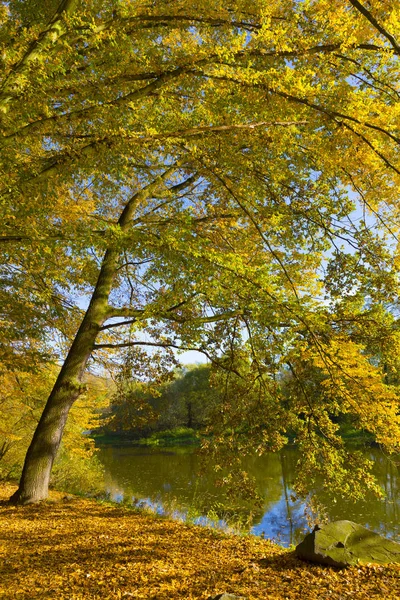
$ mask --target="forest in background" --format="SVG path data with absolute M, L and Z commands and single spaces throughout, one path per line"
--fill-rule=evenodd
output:
M 96 424 L 91 432 L 97 443 L 160 445 L 200 444 L 203 437 L 208 435 L 212 437 L 215 432 L 214 422 L 216 413 L 224 408 L 224 389 L 211 364 L 188 364 L 171 371 L 169 380 L 157 386 L 151 383 L 141 383 L 136 380 L 127 380 L 121 377 L 113 384 L 108 396 L 108 404 L 103 408 Z M 341 416 L 337 421 L 340 427 L 340 435 L 350 444 L 366 445 L 373 442 L 373 437 L 366 432 L 358 430 L 350 417 Z M 291 372 L 287 370 L 281 373 L 279 377 L 283 391 L 290 398 Z M 236 435 L 248 436 L 246 421 L 237 429 Z M 295 432 L 288 432 L 288 442 L 296 444 Z M 318 377 L 318 372 L 309 374 L 314 384 Z M 230 434 L 228 429 L 225 434 Z

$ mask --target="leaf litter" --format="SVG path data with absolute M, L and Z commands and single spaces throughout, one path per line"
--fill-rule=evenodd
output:
M 386 566 L 370 565 L 340 570 L 301 562 L 291 551 L 252 535 L 238 536 L 158 517 L 124 507 L 110 505 L 53 492 L 48 502 L 22 507 L 10 506 L 5 502 L 15 489 L 11 484 L 0 484 L 0 598 L 9 599 L 105 600 L 134 598 L 150 600 L 207 599 L 224 591 L 253 600 L 317 600 L 377 599 L 398 600 L 400 596 L 400 566 Z

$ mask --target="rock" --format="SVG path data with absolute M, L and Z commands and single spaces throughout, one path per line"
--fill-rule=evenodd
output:
M 376 563 L 381 564 L 400 563 L 400 544 L 395 542 L 367 529 L 362 526 L 347 520 L 341 520 L 317 527 L 296 547 L 295 553 L 299 558 L 313 562 L 341 567 L 359 564 Z
M 210 596 L 207 600 L 247 600 L 246 598 L 242 596 L 238 596 L 234 594 L 228 593 L 222 593 L 214 596 Z
M 75 498 L 73 495 L 67 494 L 63 496 L 63 501 L 66 502 L 70 502 L 76 499 Z

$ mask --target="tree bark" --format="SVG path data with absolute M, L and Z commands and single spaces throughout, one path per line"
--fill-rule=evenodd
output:
M 18 490 L 10 497 L 10 502 L 17 504 L 25 504 L 38 502 L 47 498 L 51 471 L 62 437 L 69 412 L 73 404 L 85 388 L 82 379 L 88 360 L 94 348 L 97 336 L 102 326 L 112 313 L 108 301 L 117 271 L 120 253 L 110 247 L 105 253 L 95 288 L 88 308 L 50 395 L 28 449 Z M 118 225 L 123 232 L 127 229 L 140 202 L 146 199 L 151 193 L 164 184 L 165 179 L 178 168 L 177 162 L 153 181 L 132 196 L 125 206 L 118 220 Z
M 187 421 L 187 426 L 188 428 L 192 428 L 193 426 L 193 419 L 192 408 L 192 404 L 190 401 L 187 405 L 188 416 Z
M 108 300 L 117 267 L 118 253 L 112 250 L 106 250 L 102 265 L 92 298 L 83 320 L 47 402 L 26 455 L 24 466 L 18 490 L 10 497 L 10 502 L 21 504 L 34 503 L 47 498 L 49 482 L 52 468 L 62 437 L 69 412 L 73 404 L 86 387 L 82 383 L 82 377 L 88 360 L 94 347 L 95 341 L 101 326 L 107 318 L 109 309 Z

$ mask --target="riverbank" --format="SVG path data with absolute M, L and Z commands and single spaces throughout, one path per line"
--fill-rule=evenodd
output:
M 110 432 L 106 433 L 93 433 L 91 436 L 95 441 L 98 446 L 125 446 L 132 447 L 136 446 L 155 447 L 188 446 L 200 446 L 201 442 L 204 437 L 199 432 L 189 428 L 180 427 L 170 430 L 166 430 L 150 434 L 146 437 L 141 437 L 129 432 L 122 434 L 114 433 Z
M 4 504 L 16 486 L 0 484 L 0 574 L 0 599 L 111 600 L 127 598 L 163 600 L 206 599 L 219 593 L 228 592 L 254 600 L 341 600 L 348 598 L 359 600 L 369 598 L 394 600 L 400 597 L 400 568 L 375 566 L 337 570 L 301 562 L 289 551 L 262 539 L 251 536 L 234 536 L 149 515 L 118 506 L 113 506 L 52 491 L 49 501 L 35 506 L 15 507 Z
M 157 447 L 180 446 L 200 446 L 202 441 L 205 437 L 201 431 L 185 427 L 177 427 L 177 428 L 154 432 L 145 437 L 141 437 L 136 431 L 128 431 L 123 433 L 109 432 L 92 432 L 91 434 L 97 445 L 102 446 L 114 445 L 117 446 L 140 446 Z M 367 432 L 361 432 L 346 424 L 341 425 L 341 436 L 344 441 L 352 447 L 366 447 L 375 445 L 372 435 Z M 289 435 L 289 446 L 295 446 L 295 440 L 293 435 Z

